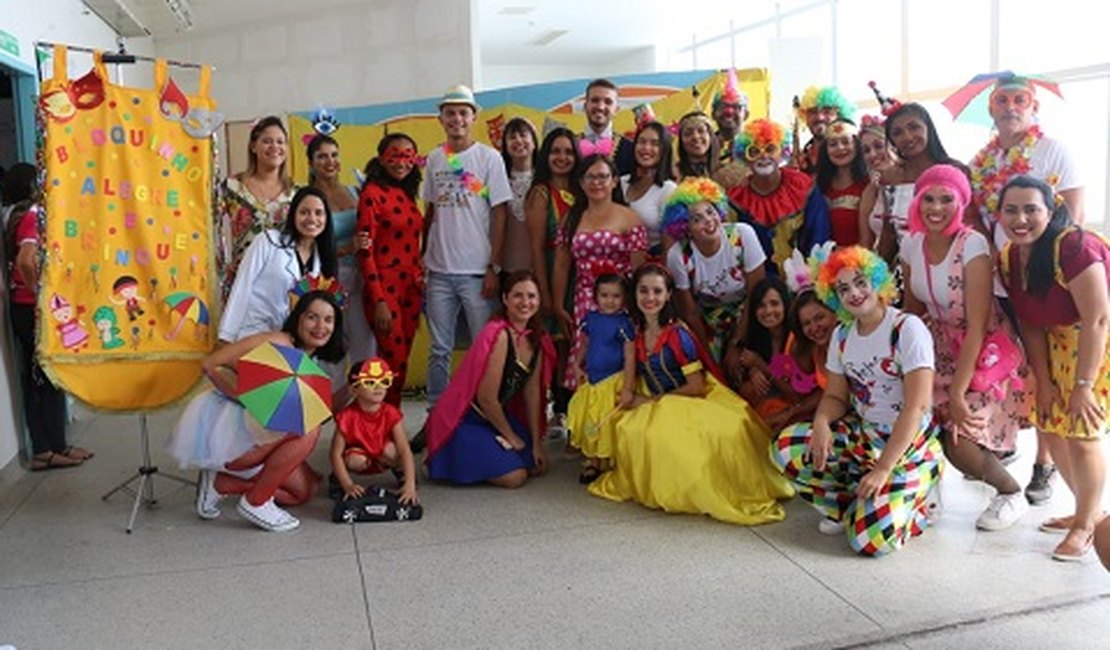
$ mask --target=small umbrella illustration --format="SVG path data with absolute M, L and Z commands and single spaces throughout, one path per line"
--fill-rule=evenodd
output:
M 271 431 L 303 435 L 331 417 L 331 380 L 316 362 L 301 350 L 267 341 L 239 359 L 237 367 L 238 380 L 237 389 L 239 399 L 249 413 L 265 428 Z
M 1032 76 L 1020 76 L 1009 70 L 976 75 L 962 87 L 953 93 L 942 102 L 956 120 L 963 115 L 967 121 L 980 124 L 990 124 L 991 120 L 987 105 L 991 91 L 997 82 L 1026 82 L 1036 87 L 1045 88 L 1059 97 L 1063 97 L 1058 85 L 1050 81 Z M 969 111 L 972 104 L 976 105 Z
M 164 301 L 169 307 L 171 311 L 180 314 L 180 318 L 172 331 L 165 335 L 166 340 L 173 340 L 179 333 L 186 321 L 190 320 L 199 325 L 209 325 L 209 310 L 202 300 L 193 293 L 185 292 L 176 292 L 167 296 Z

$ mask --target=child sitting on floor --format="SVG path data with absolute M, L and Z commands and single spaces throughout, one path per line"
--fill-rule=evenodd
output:
M 330 454 L 333 474 L 330 481 L 333 486 L 338 488 L 332 496 L 338 500 L 363 498 L 367 490 L 351 479 L 350 472 L 366 475 L 378 473 L 390 469 L 401 482 L 398 499 L 401 504 L 410 505 L 419 503 L 415 483 L 415 467 L 412 452 L 402 424 L 403 416 L 400 410 L 384 401 L 394 376 L 389 366 L 383 359 L 375 357 L 355 364 L 347 377 L 355 400 L 335 415 L 337 430 L 333 438 Z

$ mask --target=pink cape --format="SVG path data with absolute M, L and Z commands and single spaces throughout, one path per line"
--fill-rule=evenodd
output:
M 488 360 L 498 335 L 508 327 L 508 321 L 495 316 L 481 331 L 449 383 L 430 413 L 426 424 L 427 458 L 431 457 L 450 440 L 476 395 L 481 379 L 487 368 Z M 541 333 L 540 345 L 541 395 L 545 395 L 553 374 L 555 355 L 553 343 L 547 333 Z M 527 422 L 523 396 L 518 394 L 507 405 L 507 411 Z M 544 416 L 545 409 L 541 409 L 541 421 Z

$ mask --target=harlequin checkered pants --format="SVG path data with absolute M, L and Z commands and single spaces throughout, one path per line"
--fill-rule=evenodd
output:
M 890 428 L 862 422 L 857 418 L 845 418 L 834 423 L 832 453 L 824 471 L 817 471 L 804 457 L 812 429 L 811 423 L 796 424 L 783 430 L 771 445 L 771 459 L 796 485 L 799 496 L 811 503 L 825 516 L 844 523 L 850 546 L 861 555 L 879 556 L 898 549 L 911 537 L 921 534 L 927 526 L 926 498 L 940 478 L 942 453 L 937 428 L 924 419 L 919 434 L 892 471 L 888 482 L 875 498 L 857 499 L 856 487 L 864 475 L 874 466 L 890 434 Z

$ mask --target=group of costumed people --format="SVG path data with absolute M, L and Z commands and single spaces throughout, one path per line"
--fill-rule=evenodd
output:
M 693 111 L 669 129 L 642 107 L 632 137 L 613 134 L 618 88 L 602 78 L 585 89 L 583 134 L 558 125 L 541 134 L 523 117 L 507 121 L 496 150 L 471 136 L 479 106 L 466 86 L 449 89 L 438 106 L 445 139 L 420 165 L 415 142 L 403 133 L 386 134 L 354 190 L 339 183 L 338 142 L 319 134 L 310 143 L 311 184 L 296 190 L 286 177 L 286 132 L 277 118 L 261 119 L 251 132 L 249 170 L 223 183 L 223 268 L 227 296 L 218 349 L 204 365 L 215 387 L 189 404 L 170 446 L 182 464 L 203 468 L 196 506 L 201 517 L 216 517 L 222 497 L 241 494 L 238 511 L 267 530 L 290 530 L 298 521 L 282 507 L 305 502 L 321 477 L 305 463 L 321 431 L 298 437 L 262 431 L 233 399 L 235 361 L 262 341 L 292 345 L 328 363 L 350 359 L 337 392 L 330 492 L 338 499 L 360 498 L 365 490 L 352 476 L 394 469 L 401 502 L 417 504 L 414 457 L 426 446 L 427 477 L 447 483 L 519 487 L 549 467 L 546 432 L 560 426 L 584 460 L 580 480 L 598 497 L 746 525 L 781 521 L 784 501 L 796 493 L 821 512 L 821 532 L 842 535 L 860 555 L 884 555 L 922 533 L 937 516 L 935 493 L 945 461 L 996 491 L 975 524 L 982 530 L 1004 530 L 1049 497 L 1057 471 L 1075 497 L 1075 514 L 1042 522 L 1041 530 L 1062 535 L 1052 554 L 1058 560 L 1082 560 L 1094 545 L 1105 468 L 1100 449 L 1110 388 L 1106 335 L 1110 308 L 1110 249 L 1100 235 L 1080 228 L 1082 189 L 1066 151 L 1036 127 L 1036 80 L 1002 74 L 989 97 L 997 134 L 968 166 L 948 156 L 926 109 L 877 94 L 883 114 L 852 121 L 854 109 L 835 88 L 812 88 L 798 98 L 795 128 L 748 117 L 747 102 L 732 73 L 707 114 Z M 430 332 L 427 422 L 410 443 L 398 407 L 422 301 Z M 1020 427 L 1041 432 L 1033 479 L 1024 491 L 1007 469 Z M 454 375 L 448 372 L 459 318 L 465 318 L 471 345 Z M 813 137 L 796 148 L 802 123 Z

